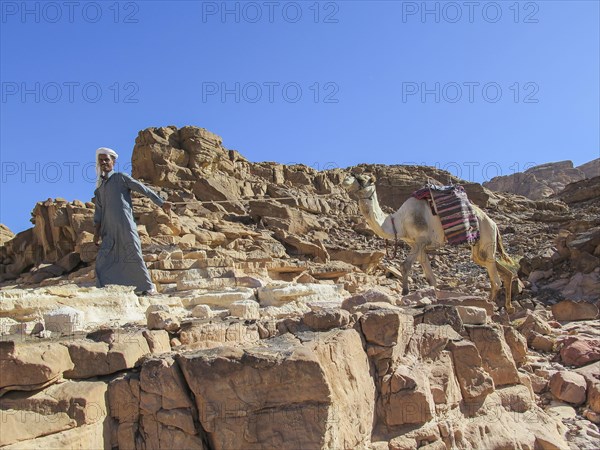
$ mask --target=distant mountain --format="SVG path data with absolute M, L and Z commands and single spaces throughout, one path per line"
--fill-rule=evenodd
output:
M 534 200 L 538 200 L 549 197 L 562 191 L 568 184 L 596 176 L 600 175 L 600 158 L 574 168 L 572 161 L 566 161 L 547 163 L 533 167 L 523 172 L 516 173 L 511 175 L 495 177 L 489 181 L 483 183 L 483 186 L 491 190 L 501 192 L 509 192 L 524 196 Z

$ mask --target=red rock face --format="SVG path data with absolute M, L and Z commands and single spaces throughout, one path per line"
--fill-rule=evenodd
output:
M 560 351 L 562 361 L 566 364 L 578 367 L 600 360 L 600 340 L 596 339 L 589 339 L 578 337 L 569 337 L 563 341 L 564 344 Z

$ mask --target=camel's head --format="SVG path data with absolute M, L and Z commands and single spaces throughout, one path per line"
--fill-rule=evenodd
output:
M 374 175 L 370 174 L 350 174 L 342 181 L 342 186 L 347 192 L 352 193 L 365 192 L 371 194 L 375 189 L 375 183 L 376 179 Z

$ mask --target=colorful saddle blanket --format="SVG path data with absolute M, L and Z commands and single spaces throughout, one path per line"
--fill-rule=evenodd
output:
M 424 199 L 429 201 L 433 213 L 439 215 L 447 242 L 453 245 L 457 245 L 465 243 L 472 244 L 476 243 L 480 239 L 479 224 L 472 206 L 462 186 L 441 186 L 430 185 L 413 192 L 412 196 L 418 199 Z

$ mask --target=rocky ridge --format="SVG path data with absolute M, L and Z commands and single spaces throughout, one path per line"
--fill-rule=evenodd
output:
M 162 295 L 138 298 L 126 287 L 93 288 L 95 248 L 91 240 L 93 204 L 56 199 L 38 203 L 33 212 L 34 228 L 19 234 L 0 247 L 0 273 L 5 281 L 0 291 L 0 404 L 2 444 L 10 448 L 226 448 L 591 448 L 598 438 L 600 387 L 598 343 L 599 235 L 597 180 L 569 186 L 558 196 L 537 201 L 514 195 L 496 193 L 475 184 L 466 185 L 470 197 L 498 223 L 510 254 L 522 257 L 515 315 L 510 316 L 486 300 L 487 276 L 470 262 L 467 249 L 446 247 L 435 251 L 431 260 L 439 282 L 438 290 L 429 289 L 418 269 L 413 276 L 414 293 L 402 297 L 397 262 L 386 258 L 384 244 L 367 228 L 354 201 L 339 186 L 346 170 L 317 171 L 306 166 L 248 162 L 238 152 L 225 149 L 220 138 L 204 129 L 165 127 L 140 131 L 133 154 L 133 175 L 146 181 L 177 206 L 172 216 L 166 215 L 142 198 L 133 199 L 148 268 Z M 360 165 L 351 170 L 376 174 L 380 201 L 390 213 L 427 178 L 447 182 L 450 174 L 428 167 Z
M 544 199 L 560 192 L 569 184 L 585 179 L 592 178 L 600 176 L 600 157 L 594 160 L 575 168 L 571 161 L 565 161 L 542 164 L 531 167 L 523 172 L 514 173 L 510 175 L 493 177 L 490 181 L 482 183 L 486 188 L 495 191 L 515 193 L 536 200 Z

